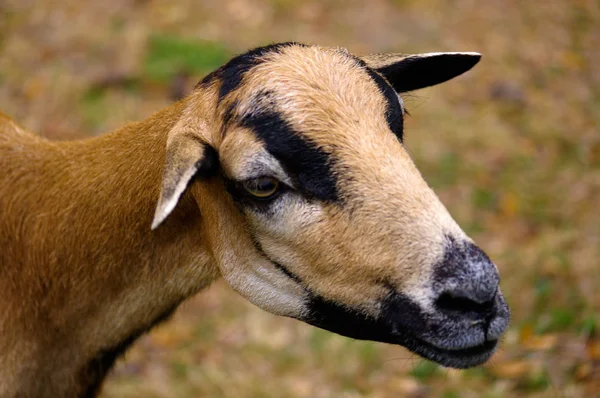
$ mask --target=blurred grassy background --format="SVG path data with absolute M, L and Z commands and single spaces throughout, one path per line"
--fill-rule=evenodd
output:
M 600 2 L 592 0 L 550 1 L 403 0 L 335 1 L 299 0 L 107 0 L 92 2 L 73 0 L 3 0 L 0 4 L 0 108 L 34 131 L 57 140 L 98 134 L 145 117 L 189 91 L 201 77 L 233 55 L 260 44 L 287 40 L 346 47 L 356 53 L 379 51 L 419 52 L 434 51 L 480 51 L 485 58 L 474 70 L 452 82 L 408 95 L 407 145 L 422 172 L 458 221 L 500 266 L 504 291 L 514 317 L 501 349 L 487 366 L 467 371 L 447 370 L 418 358 L 399 347 L 351 340 L 263 312 L 249 304 L 220 282 L 186 303 L 171 321 L 140 340 L 119 363 L 106 384 L 103 397 L 498 397 L 600 397 L 600 131 Z

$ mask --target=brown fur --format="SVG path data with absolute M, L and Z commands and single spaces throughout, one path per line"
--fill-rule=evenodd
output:
M 109 350 L 137 331 L 148 327 L 166 311 L 218 277 L 200 227 L 200 214 L 187 195 L 163 229 L 150 233 L 149 227 L 160 183 L 167 133 L 185 106 L 181 103 L 155 115 L 146 121 L 130 125 L 114 133 L 84 141 L 53 143 L 30 134 L 4 117 L 0 126 L 0 229 L 1 254 L 0 267 L 0 396 L 53 397 L 80 396 L 87 387 L 85 378 L 95 378 L 86 367 L 101 350 Z
M 219 103 L 217 93 L 221 83 L 218 79 L 200 87 L 189 97 L 142 122 L 130 124 L 108 135 L 80 141 L 51 142 L 26 131 L 0 114 L 0 356 L 0 396 L 5 397 L 64 397 L 93 396 L 117 353 L 184 300 L 222 275 L 241 295 L 270 312 L 303 319 L 307 311 L 304 300 L 312 293 L 375 317 L 379 312 L 379 301 L 386 293 L 382 280 L 426 307 L 432 303 L 428 293 L 433 265 L 442 258 L 445 235 L 468 240 L 421 177 L 401 143 L 389 131 L 385 117 L 385 102 L 376 85 L 346 52 L 333 49 L 291 46 L 278 53 L 265 56 L 266 61 L 246 75 L 239 89 Z M 256 160 L 275 164 L 253 132 L 222 120 L 234 102 L 238 115 L 274 106 L 296 130 L 336 158 L 334 169 L 345 205 L 290 199 L 276 220 L 237 208 L 219 175 L 189 184 L 189 189 L 183 190 L 202 159 L 206 144 L 217 151 L 223 176 L 241 181 Z M 299 284 L 278 270 L 256 247 L 253 240 L 258 240 L 269 257 L 278 259 L 303 282 Z M 253 94 L 267 86 L 275 97 L 275 103 L 264 103 Z M 172 212 L 167 204 L 177 200 L 176 189 L 183 192 Z M 387 64 L 383 56 L 372 58 L 376 65 Z M 153 231 L 149 230 L 159 200 Z

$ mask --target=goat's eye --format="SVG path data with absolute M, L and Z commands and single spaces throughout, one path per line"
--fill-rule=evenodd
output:
M 280 183 L 277 179 L 270 177 L 261 177 L 258 178 L 247 180 L 243 182 L 243 186 L 246 191 L 255 198 L 260 199 L 270 199 L 278 193 L 280 187 Z

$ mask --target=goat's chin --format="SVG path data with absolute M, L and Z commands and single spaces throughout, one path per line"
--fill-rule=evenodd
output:
M 456 368 L 467 368 L 483 364 L 494 354 L 500 337 L 508 325 L 508 307 L 500 295 L 497 301 L 496 312 L 486 326 L 474 323 L 467 317 L 449 317 L 444 314 L 433 314 L 424 312 L 411 300 L 397 293 L 382 304 L 383 312 L 377 317 L 372 317 L 347 307 L 319 297 L 311 297 L 308 314 L 302 320 L 312 325 L 349 337 L 364 340 L 369 340 L 400 345 L 425 358 L 436 362 L 444 366 Z

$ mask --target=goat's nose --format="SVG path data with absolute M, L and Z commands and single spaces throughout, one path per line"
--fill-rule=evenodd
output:
M 438 295 L 435 303 L 437 308 L 443 312 L 457 314 L 470 314 L 476 318 L 487 318 L 495 312 L 495 298 L 498 291 L 499 277 L 496 267 L 482 250 L 470 242 L 460 244 L 451 239 L 449 244 L 446 248 L 445 256 L 442 262 L 436 266 L 434 277 L 435 290 Z

